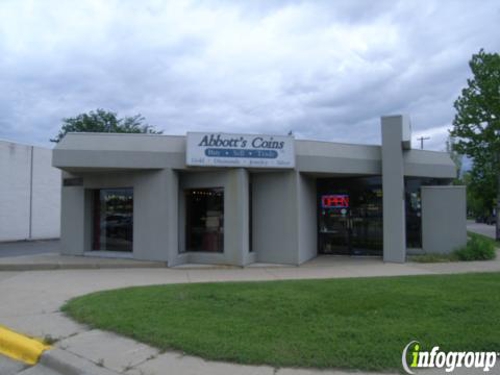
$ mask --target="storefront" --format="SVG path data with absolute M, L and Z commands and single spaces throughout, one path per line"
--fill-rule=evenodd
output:
M 383 256 L 385 261 L 404 262 L 408 249 L 431 252 L 445 252 L 465 243 L 465 191 L 461 188 L 448 185 L 455 174 L 454 165 L 446 153 L 412 150 L 410 146 L 409 123 L 403 116 L 382 117 L 382 146 L 372 146 L 300 140 L 287 136 L 210 133 L 188 133 L 186 137 L 132 134 L 70 133 L 53 150 L 53 165 L 63 170 L 62 193 L 62 251 L 67 254 L 115 256 L 164 261 L 170 266 L 186 263 L 208 263 L 246 265 L 254 262 L 300 264 L 320 254 L 364 256 Z

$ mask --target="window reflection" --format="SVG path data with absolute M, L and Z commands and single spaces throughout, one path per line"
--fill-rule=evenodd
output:
M 132 251 L 133 239 L 133 188 L 117 188 L 115 189 L 100 189 L 94 191 L 94 213 L 93 236 L 93 250 L 120 251 Z

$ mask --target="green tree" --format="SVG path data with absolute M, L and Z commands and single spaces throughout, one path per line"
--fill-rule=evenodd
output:
M 476 218 L 485 217 L 491 214 L 494 205 L 496 194 L 496 177 L 490 169 L 484 169 L 475 165 L 474 165 L 472 169 L 464 173 L 462 181 L 466 185 L 467 191 L 467 208 L 468 214 Z
M 456 151 L 473 159 L 473 172 L 482 177 L 479 181 L 488 181 L 487 176 L 493 176 L 496 199 L 497 222 L 496 227 L 496 239 L 500 241 L 500 221 L 498 217 L 500 213 L 500 55 L 496 53 L 486 53 L 482 48 L 478 53 L 473 55 L 469 65 L 474 76 L 467 80 L 467 86 L 462 90 L 461 94 L 455 102 L 454 106 L 457 112 L 453 122 L 453 128 L 449 134 L 458 140 L 453 147 Z M 482 189 L 478 189 L 481 194 Z
M 163 131 L 157 131 L 151 126 L 145 123 L 145 118 L 139 114 L 131 117 L 118 118 L 116 113 L 99 109 L 87 113 L 80 114 L 75 117 L 62 119 L 63 124 L 57 136 L 49 141 L 54 142 L 58 142 L 69 132 L 97 132 L 120 133 L 138 133 L 159 134 Z

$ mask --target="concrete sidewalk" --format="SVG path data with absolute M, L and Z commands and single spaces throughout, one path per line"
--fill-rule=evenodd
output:
M 300 267 L 263 267 L 217 269 L 197 268 L 147 268 L 35 271 L 0 271 L 0 323 L 20 332 L 33 336 L 42 337 L 48 336 L 57 339 L 56 349 L 44 355 L 40 369 L 49 367 L 63 373 L 84 370 L 89 374 L 161 375 L 166 373 L 183 374 L 255 374 L 304 375 L 311 374 L 338 375 L 346 373 L 338 371 L 321 371 L 302 369 L 276 369 L 266 366 L 245 366 L 207 361 L 194 357 L 172 352 L 162 353 L 155 349 L 126 338 L 80 325 L 65 317 L 59 310 L 60 306 L 70 298 L 96 291 L 130 286 L 145 285 L 202 282 L 334 278 L 480 272 L 500 272 L 500 261 L 459 263 L 423 264 L 414 263 L 398 264 L 383 263 L 379 258 L 355 258 L 330 256 L 318 258 Z

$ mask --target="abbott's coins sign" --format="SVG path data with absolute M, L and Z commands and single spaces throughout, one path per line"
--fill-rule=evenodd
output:
M 286 169 L 295 167 L 294 136 L 258 135 L 231 134 L 221 133 L 207 133 L 189 132 L 187 135 L 186 165 L 191 166 L 243 167 L 256 168 L 281 168 Z

